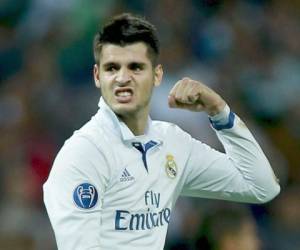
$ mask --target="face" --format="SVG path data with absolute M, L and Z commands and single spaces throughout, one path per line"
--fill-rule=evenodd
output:
M 162 77 L 162 68 L 160 64 L 154 68 L 147 53 L 147 47 L 143 42 L 138 42 L 123 47 L 112 44 L 103 45 L 100 57 L 100 65 L 94 65 L 94 77 L 96 86 L 101 89 L 102 96 L 106 102 L 117 115 L 124 116 L 134 116 L 140 113 L 144 113 L 148 114 L 150 101 L 153 87 L 160 84 Z

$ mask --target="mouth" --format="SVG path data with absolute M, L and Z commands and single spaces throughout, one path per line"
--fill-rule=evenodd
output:
M 125 87 L 119 87 L 114 90 L 114 95 L 116 99 L 119 103 L 129 103 L 133 98 L 133 90 L 131 88 Z

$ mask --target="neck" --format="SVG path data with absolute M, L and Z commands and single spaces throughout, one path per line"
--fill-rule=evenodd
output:
M 145 134 L 146 127 L 147 125 L 149 110 L 142 112 L 136 114 L 136 113 L 132 115 L 127 115 L 125 116 L 119 115 L 119 117 L 127 126 L 132 132 L 135 136 L 137 136 Z

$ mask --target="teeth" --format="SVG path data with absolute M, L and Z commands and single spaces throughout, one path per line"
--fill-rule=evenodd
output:
M 127 91 L 123 91 L 125 92 L 118 92 L 117 95 L 122 97 L 126 97 L 131 95 L 131 93 Z

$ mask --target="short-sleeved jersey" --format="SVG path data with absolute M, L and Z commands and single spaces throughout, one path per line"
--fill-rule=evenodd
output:
M 228 124 L 218 124 L 218 120 L 211 121 L 226 153 L 219 152 L 193 138 L 174 124 L 149 119 L 145 135 L 141 136 L 134 136 L 127 126 L 119 119 L 101 97 L 98 111 L 92 119 L 67 140 L 55 159 L 50 175 L 44 186 L 44 200 L 55 234 L 59 250 L 98 250 L 103 249 L 158 250 L 163 249 L 168 226 L 176 200 L 180 195 L 220 199 L 243 202 L 260 203 L 268 201 L 278 194 L 280 189 L 273 172 L 263 152 L 243 122 L 233 113 L 228 111 Z

